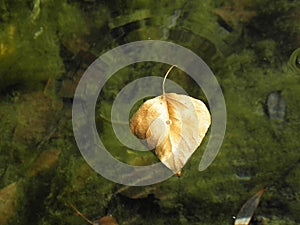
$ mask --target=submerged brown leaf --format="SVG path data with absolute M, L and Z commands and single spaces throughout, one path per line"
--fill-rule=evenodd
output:
M 162 95 L 146 101 L 138 110 L 132 118 L 130 122 L 130 126 L 131 130 L 138 138 L 146 140 L 148 146 L 153 149 L 156 155 L 164 165 L 165 165 L 175 173 L 178 175 L 185 164 L 202 141 L 210 125 L 211 121 L 210 114 L 207 108 L 203 102 L 190 96 L 173 93 L 164 93 L 164 90 Z M 167 76 L 173 66 L 172 66 L 167 73 L 165 77 Z
M 51 149 L 49 150 L 43 151 L 39 156 L 34 162 L 30 168 L 29 171 L 30 176 L 35 176 L 53 167 L 57 164 L 59 158 L 60 152 L 60 150 L 55 149 Z
M 14 216 L 17 202 L 17 194 L 18 182 L 14 182 L 0 190 L 0 224 L 6 224 L 7 220 L 12 217 Z

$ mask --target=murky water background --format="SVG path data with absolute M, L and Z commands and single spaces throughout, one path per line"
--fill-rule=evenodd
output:
M 150 1 L 42 0 L 14 1 L 0 0 L 0 213 L 0 224 L 70 224 L 74 225 L 87 224 L 70 206 L 71 204 L 92 221 L 111 214 L 119 224 L 200 224 L 234 224 L 234 217 L 245 202 L 261 189 L 266 189 L 250 224 L 300 224 L 300 188 L 300 145 L 299 141 L 300 121 L 299 107 L 300 103 L 300 2 L 283 0 L 271 1 L 224 0 L 186 1 Z M 74 139 L 72 128 L 72 100 L 77 83 L 88 66 L 98 57 L 110 49 L 129 42 L 148 39 L 169 41 L 184 46 L 199 55 L 213 71 L 223 91 L 227 109 L 227 130 L 221 150 L 213 164 L 202 173 L 197 170 L 200 159 L 207 143 L 206 139 L 184 168 L 180 179 L 175 176 L 161 183 L 145 187 L 127 187 L 110 182 L 93 171 L 81 156 Z M 158 160 L 150 153 L 132 151 L 120 143 L 115 136 L 110 121 L 111 106 L 118 92 L 129 82 L 144 76 L 163 76 L 170 65 L 152 62 L 136 63 L 122 69 L 109 80 L 100 94 L 95 117 L 99 134 L 105 145 L 118 160 L 134 165 L 148 165 Z M 178 70 L 168 77 L 179 84 L 192 96 L 206 101 L 205 97 L 194 81 Z M 108 218 L 109 224 L 117 224 L 112 219 Z

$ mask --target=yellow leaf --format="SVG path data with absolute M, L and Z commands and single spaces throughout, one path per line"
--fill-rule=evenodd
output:
M 202 101 L 189 96 L 173 93 L 165 93 L 164 88 L 164 83 L 167 76 L 170 71 L 174 66 L 172 66 L 166 74 L 163 84 L 163 94 L 147 101 L 141 106 L 131 119 L 130 124 L 131 131 L 140 139 L 145 139 L 149 147 L 154 150 L 154 152 L 161 162 L 174 172 L 175 174 L 179 174 L 185 164 L 202 141 L 211 123 L 210 113 L 205 105 Z

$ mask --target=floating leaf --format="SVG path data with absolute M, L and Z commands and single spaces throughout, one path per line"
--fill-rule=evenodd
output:
M 131 130 L 138 138 L 146 140 L 147 145 L 154 150 L 154 152 L 161 162 L 174 172 L 179 175 L 182 168 L 202 141 L 210 125 L 211 121 L 210 114 L 207 108 L 203 102 L 190 96 L 173 93 L 165 93 L 164 84 L 167 76 L 174 66 L 172 66 L 166 74 L 163 83 L 163 94 L 145 102 L 143 104 L 133 116 L 130 122 L 130 126 Z
M 239 212 L 235 221 L 234 225 L 247 225 L 249 224 L 254 212 L 258 205 L 261 197 L 264 191 L 264 189 L 262 189 L 258 192 L 247 201 L 242 207 Z

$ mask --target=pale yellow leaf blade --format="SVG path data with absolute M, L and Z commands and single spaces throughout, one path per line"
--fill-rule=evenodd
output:
M 152 99 L 145 102 L 135 114 L 131 120 L 130 125 L 132 131 L 138 138 L 145 139 L 147 143 L 151 148 L 155 148 L 154 152 L 161 161 L 164 164 L 175 173 L 180 172 L 183 167 L 202 141 L 210 125 L 211 121 L 209 111 L 203 102 L 189 96 L 172 93 L 168 93 Z

